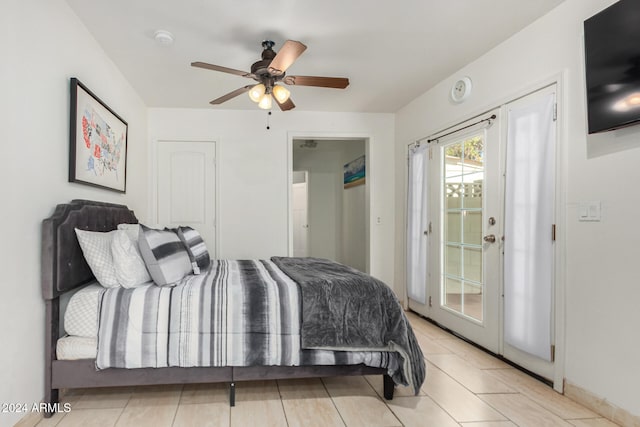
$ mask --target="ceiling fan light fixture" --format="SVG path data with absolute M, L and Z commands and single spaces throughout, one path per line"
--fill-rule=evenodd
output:
M 253 86 L 249 91 L 249 96 L 252 101 L 257 103 L 260 102 L 263 97 L 265 93 L 266 89 L 265 85 L 260 83 Z
M 255 80 L 257 83 L 246 85 L 210 101 L 211 105 L 218 105 L 242 94 L 248 92 L 250 99 L 258 104 L 261 109 L 271 109 L 274 96 L 281 111 L 288 111 L 296 107 L 291 99 L 289 90 L 277 84 L 281 82 L 287 85 L 308 86 L 328 88 L 345 89 L 349 84 L 349 79 L 342 77 L 298 76 L 285 75 L 288 69 L 307 48 L 303 43 L 293 40 L 287 40 L 278 52 L 273 51 L 274 42 L 268 40 L 263 42 L 262 59 L 252 64 L 249 72 L 199 61 L 191 63 L 191 66 L 235 75 Z
M 277 102 L 281 104 L 285 102 L 289 99 L 290 95 L 290 91 L 286 88 L 282 86 L 278 85 L 275 85 L 272 90 L 273 96 L 276 98 Z
M 268 93 L 263 95 L 258 104 L 259 108 L 267 110 L 272 108 L 272 98 L 271 94 Z

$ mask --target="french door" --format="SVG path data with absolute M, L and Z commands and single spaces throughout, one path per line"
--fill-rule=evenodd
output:
M 505 185 L 504 208 L 505 213 L 503 258 L 504 334 L 502 354 L 508 359 L 547 379 L 554 379 L 555 337 L 555 258 L 556 222 L 555 218 L 556 194 L 556 89 L 554 85 L 507 104 L 505 108 L 506 116 Z
M 420 293 L 414 290 L 409 293 L 409 307 L 494 353 L 499 354 L 548 379 L 554 379 L 553 349 L 554 339 L 554 286 L 555 140 L 555 84 L 500 107 L 468 122 L 459 124 L 449 135 L 430 140 L 428 162 L 424 168 L 428 199 L 423 205 L 424 230 L 421 237 L 408 227 L 408 238 L 420 239 L 428 257 L 423 260 L 425 298 L 421 301 L 411 297 Z M 408 265 L 410 284 L 415 287 L 416 272 L 423 271 Z M 409 211 L 409 225 L 420 223 L 410 217 L 415 214 Z M 416 254 L 409 245 L 408 254 Z
M 471 127 L 431 143 L 430 156 L 431 207 L 436 208 L 429 225 L 430 264 L 431 280 L 429 292 L 429 316 L 437 322 L 488 349 L 495 352 L 499 351 L 499 301 L 500 213 L 500 134 L 498 124 L 500 110 L 495 110 L 486 116 L 496 115 L 495 119 L 475 125 L 471 123 L 461 123 L 460 128 Z

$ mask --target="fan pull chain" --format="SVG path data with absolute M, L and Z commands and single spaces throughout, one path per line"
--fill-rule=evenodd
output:
M 270 128 L 270 126 L 269 119 L 272 113 L 270 110 L 267 115 L 267 122 L 266 129 L 269 130 Z

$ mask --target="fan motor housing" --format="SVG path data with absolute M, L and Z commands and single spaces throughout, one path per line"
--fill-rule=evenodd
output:
M 269 40 L 266 40 L 261 43 L 264 49 L 261 55 L 262 59 L 252 64 L 250 73 L 256 76 L 255 80 L 266 84 L 265 80 L 269 79 L 273 79 L 273 82 L 279 81 L 284 78 L 284 74 L 277 76 L 273 76 L 269 71 L 269 66 L 277 53 L 273 50 L 274 42 Z

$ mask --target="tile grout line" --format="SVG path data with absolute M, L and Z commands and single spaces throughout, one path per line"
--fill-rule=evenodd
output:
M 175 423 L 176 418 L 178 410 L 180 406 L 180 401 L 181 403 L 182 396 L 184 389 L 184 385 L 185 384 L 181 385 L 180 392 L 174 412 L 172 420 L 170 425 L 173 427 L 173 426 Z
M 382 401 L 382 402 L 393 415 L 398 422 L 399 422 L 401 426 L 405 426 L 396 414 L 389 406 L 386 399 L 382 396 L 380 396 L 373 386 L 367 379 L 364 375 L 362 377 L 366 384 L 368 384 L 370 388 L 374 391 L 374 394 L 378 399 Z M 394 385 L 394 395 L 395 393 L 395 383 Z M 384 388 L 384 384 L 383 382 L 383 386 Z
M 330 399 L 340 418 L 344 426 L 347 427 L 347 424 L 342 414 L 337 406 L 333 396 L 332 396 L 327 387 L 324 381 L 324 378 L 321 377 L 320 380 L 327 394 Z
M 287 412 L 284 406 L 283 398 L 282 394 L 280 390 L 280 386 L 279 381 L 281 380 L 275 380 L 276 386 L 280 400 L 281 405 L 282 409 L 285 419 L 287 426 L 289 426 L 289 420 L 288 422 Z
M 114 427 L 117 426 L 117 425 L 125 410 L 128 406 L 132 398 L 134 393 L 136 392 L 136 388 L 134 386 L 125 405 L 122 407 L 120 412 L 116 418 L 115 422 L 113 424 Z

